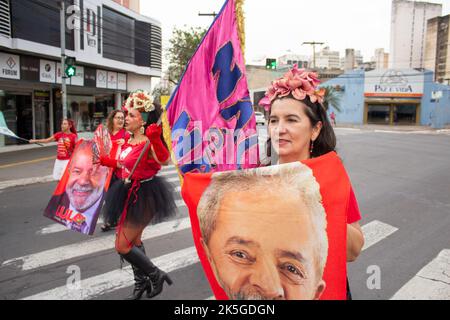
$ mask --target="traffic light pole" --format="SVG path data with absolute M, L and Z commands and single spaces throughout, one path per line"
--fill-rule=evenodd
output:
M 64 71 L 66 67 L 65 66 L 65 60 L 66 56 L 65 53 L 66 37 L 65 30 L 66 32 L 65 25 L 65 4 L 64 0 L 59 4 L 61 4 L 60 21 L 61 46 L 61 80 L 62 84 L 61 91 L 61 95 L 63 115 L 63 119 L 66 119 L 68 117 L 67 108 L 67 95 L 66 76 Z

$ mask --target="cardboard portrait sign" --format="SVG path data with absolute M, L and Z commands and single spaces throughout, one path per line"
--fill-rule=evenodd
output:
M 337 300 L 346 298 L 346 233 L 347 209 L 351 187 L 346 171 L 336 153 L 332 152 L 324 156 L 306 161 L 254 169 L 205 174 L 186 173 L 182 190 L 182 195 L 189 209 L 194 241 L 202 266 L 216 298 L 220 300 L 237 299 Z
M 59 182 L 55 191 L 47 207 L 44 212 L 45 216 L 65 226 L 74 231 L 89 235 L 94 233 L 106 192 L 108 190 L 113 171 L 113 169 L 106 167 L 100 165 L 98 160 L 100 156 L 109 154 L 116 155 L 118 151 L 118 147 L 116 144 L 112 145 L 109 136 L 103 127 L 99 126 L 94 136 L 94 140 L 82 140 L 78 141 L 72 156 L 62 178 Z

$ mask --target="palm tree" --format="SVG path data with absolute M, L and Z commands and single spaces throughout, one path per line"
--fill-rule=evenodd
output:
M 340 92 L 335 88 L 331 86 L 326 86 L 322 88 L 326 89 L 325 90 L 324 100 L 323 105 L 326 111 L 328 111 L 330 104 L 337 112 L 341 112 L 341 105 L 340 107 L 341 99 L 342 97 Z

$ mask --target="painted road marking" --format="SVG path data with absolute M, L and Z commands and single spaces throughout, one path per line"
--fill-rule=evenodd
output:
M 60 262 L 66 260 L 81 257 L 106 250 L 110 250 L 114 249 L 115 243 L 115 234 L 102 237 L 66 246 L 61 246 L 56 248 L 12 259 L 2 263 L 2 267 L 11 265 L 22 264 L 20 268 L 24 271 L 31 270 Z M 178 219 L 173 221 L 166 222 L 151 226 L 145 229 L 142 238 L 143 241 L 162 236 L 175 232 L 181 231 L 190 228 L 190 220 L 187 216 L 187 218 Z
M 52 157 L 48 157 L 40 158 L 36 159 L 27 161 L 13 163 L 4 165 L 0 165 L 0 169 L 2 169 L 14 167 L 22 165 L 31 164 L 49 160 L 55 160 L 56 158 L 56 156 L 50 156 Z
M 126 288 L 133 284 L 133 280 L 131 266 L 128 266 L 121 270 L 120 269 L 82 280 L 78 289 L 73 289 L 66 285 L 36 294 L 22 299 L 23 300 L 80 300 L 91 299 L 115 291 L 119 289 Z M 152 259 L 153 263 L 166 272 L 170 272 L 187 267 L 199 262 L 195 247 L 190 247 L 185 249 L 174 252 Z
M 450 300 L 450 249 L 446 249 L 441 251 L 435 259 L 434 259 L 424 267 L 409 281 L 398 291 L 394 295 L 391 300 Z
M 365 242 L 364 246 L 362 250 L 365 250 L 386 238 L 396 232 L 399 229 L 388 224 L 375 220 L 363 226 L 362 229 L 364 236 Z

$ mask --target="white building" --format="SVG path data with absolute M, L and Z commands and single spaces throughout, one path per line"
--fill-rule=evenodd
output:
M 344 70 L 347 71 L 352 70 L 356 67 L 356 63 L 355 50 L 353 49 L 346 49 L 346 51 L 344 63 Z
M 123 1 L 127 8 L 111 0 L 66 0 L 68 11 L 66 15 L 66 55 L 76 58 L 76 76 L 68 79 L 67 98 L 68 116 L 75 120 L 78 132 L 90 132 L 115 108 L 119 108 L 128 92 L 138 89 L 150 90 L 152 81 L 161 78 L 161 24 L 156 20 L 139 14 L 131 9 L 131 5 L 138 6 L 138 1 Z M 0 104 L 0 113 L 10 129 L 18 135 L 25 138 L 45 138 L 59 130 L 62 117 L 61 86 L 62 80 L 60 38 L 60 19 L 59 0 L 34 1 L 26 0 L 0 1 L 1 22 L 0 35 Z M 5 139 L 4 144 L 12 144 L 17 142 L 11 139 Z
M 340 69 L 340 55 L 339 51 L 332 51 L 328 46 L 326 47 L 325 47 L 321 50 L 316 58 L 316 68 L 325 69 Z
M 435 17 L 442 15 L 442 5 L 432 3 L 401 0 L 392 0 L 391 27 L 390 50 L 390 55 L 389 68 L 424 68 L 426 31 L 427 27 L 427 21 Z
M 386 53 L 384 49 L 382 48 L 380 48 L 375 50 L 375 54 L 373 60 L 375 63 L 375 69 L 377 70 L 384 69 L 388 69 L 389 67 L 389 53 Z
M 292 65 L 297 64 L 299 68 L 309 68 L 311 64 L 311 59 L 309 56 L 292 53 L 288 53 L 284 55 L 279 57 L 278 57 L 277 61 L 278 65 L 281 68 L 294 66 Z

